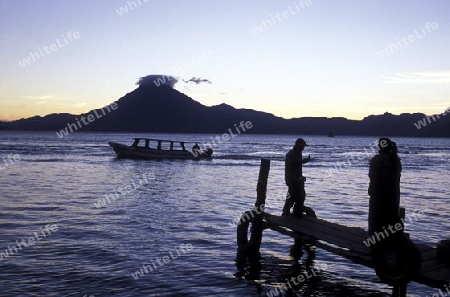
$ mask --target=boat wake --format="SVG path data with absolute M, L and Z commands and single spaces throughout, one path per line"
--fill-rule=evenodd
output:
M 269 159 L 275 161 L 284 161 L 284 156 L 268 156 L 260 155 L 236 154 L 230 155 L 232 154 L 229 155 L 215 155 L 214 154 L 213 159 L 220 160 L 251 160 L 260 161 L 262 157 L 263 158 Z

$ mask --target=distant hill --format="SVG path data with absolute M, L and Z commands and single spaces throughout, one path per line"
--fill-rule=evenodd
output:
M 425 115 L 421 113 L 394 115 L 388 113 L 369 116 L 360 121 L 350 120 L 344 118 L 308 117 L 289 119 L 278 117 L 272 114 L 248 109 L 238 109 L 225 104 L 209 107 L 203 105 L 182 93 L 168 86 L 141 85 L 137 88 L 116 101 L 116 109 L 108 108 L 93 110 L 83 115 L 61 114 L 53 114 L 42 117 L 38 116 L 14 121 L 0 123 L 0 127 L 16 130 L 42 130 L 59 131 L 66 128 L 71 124 L 72 130 L 83 131 L 149 132 L 184 133 L 212 133 L 224 134 L 242 121 L 252 121 L 253 127 L 247 133 L 326 135 L 331 131 L 336 135 L 399 136 L 434 137 L 450 137 L 450 116 L 442 116 L 435 121 L 426 119 Z M 416 125 L 420 120 L 425 124 L 418 129 Z M 90 114 L 90 121 L 86 120 Z M 85 118 L 83 123 L 81 117 Z

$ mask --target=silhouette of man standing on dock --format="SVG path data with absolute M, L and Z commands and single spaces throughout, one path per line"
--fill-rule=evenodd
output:
M 288 196 L 285 202 L 283 209 L 283 215 L 289 215 L 291 207 L 294 205 L 293 214 L 298 217 L 302 217 L 303 207 L 306 195 L 304 184 L 306 179 L 302 173 L 302 165 L 310 161 L 310 155 L 306 158 L 302 158 L 302 152 L 307 145 L 305 140 L 301 138 L 298 138 L 295 143 L 293 149 L 289 151 L 286 155 L 285 164 L 285 181 L 288 188 Z
M 369 234 L 373 234 L 376 232 L 381 232 L 390 225 L 393 226 L 400 221 L 399 217 L 400 197 L 400 180 L 402 168 L 401 162 L 398 156 L 396 143 L 387 138 L 380 138 L 378 144 L 379 152 L 371 159 L 369 173 L 370 182 L 368 192 L 370 197 L 369 202 Z

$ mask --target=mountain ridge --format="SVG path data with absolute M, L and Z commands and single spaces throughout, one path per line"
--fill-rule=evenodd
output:
M 370 115 L 360 120 L 353 120 L 342 117 L 302 117 L 287 119 L 265 112 L 242 108 L 238 109 L 225 103 L 208 107 L 186 95 L 168 86 L 159 86 L 141 85 L 109 105 L 99 109 L 94 109 L 86 113 L 78 115 L 66 113 L 58 113 L 21 119 L 10 122 L 0 122 L 0 129 L 15 130 L 29 130 L 60 131 L 70 127 L 72 131 L 145 132 L 178 133 L 224 133 L 235 124 L 245 121 L 251 121 L 254 127 L 246 133 L 261 134 L 295 134 L 326 135 L 331 132 L 337 135 L 372 136 L 402 136 L 425 137 L 450 137 L 450 117 L 445 117 L 449 110 L 439 115 L 427 116 L 422 113 L 403 113 L 397 116 L 387 112 L 381 115 Z M 110 108 L 113 104 L 117 104 L 116 109 Z M 104 113 L 106 107 L 109 113 Z M 88 122 L 85 118 L 93 120 Z

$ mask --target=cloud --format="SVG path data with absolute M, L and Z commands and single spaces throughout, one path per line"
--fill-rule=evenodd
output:
M 450 71 L 443 72 L 397 72 L 390 75 L 382 76 L 387 82 L 394 83 L 450 83 Z
M 65 96 L 61 94 L 49 94 L 45 95 L 40 95 L 24 96 L 20 96 L 21 99 L 25 99 L 42 100 L 59 100 L 63 99 L 69 96 Z
M 190 78 L 192 79 L 186 80 L 182 80 L 187 83 L 192 82 L 196 83 L 194 84 L 206 83 L 210 84 L 213 82 L 209 81 L 211 80 L 205 79 L 194 77 Z
M 85 102 L 79 102 L 81 103 L 72 104 L 69 106 L 76 108 L 81 108 L 86 107 L 89 105 Z
M 176 77 L 170 75 L 152 74 L 153 75 L 148 75 L 144 77 L 139 78 L 138 82 L 136 84 L 140 86 L 143 85 L 150 85 L 159 87 L 161 85 L 166 85 L 171 87 L 171 88 L 175 87 L 173 86 L 180 81 L 180 79 Z M 184 82 L 189 83 L 191 82 L 197 84 L 206 83 L 211 84 L 212 82 L 210 80 L 197 77 L 192 77 L 191 79 L 187 80 L 181 80 Z
M 174 86 L 179 80 L 178 78 L 168 75 L 159 75 L 151 74 L 153 75 L 148 75 L 144 77 L 139 78 L 138 82 L 136 84 L 140 86 L 143 85 L 151 85 L 159 87 L 161 85 L 165 85 L 170 86 L 172 89 Z

